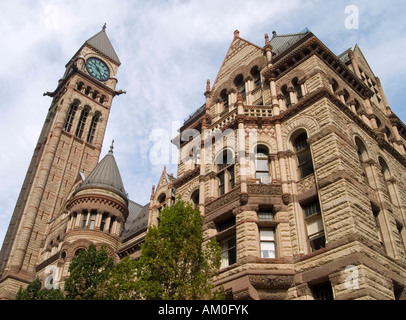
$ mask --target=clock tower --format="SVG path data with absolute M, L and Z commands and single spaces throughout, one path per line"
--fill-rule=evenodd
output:
M 116 90 L 117 81 L 116 74 L 121 63 L 106 33 L 104 25 L 102 30 L 85 42 L 66 65 L 66 69 L 55 90 L 43 94 L 53 98 L 23 184 L 0 254 L 0 298 L 13 298 L 20 286 L 34 280 L 41 253 L 50 224 L 62 215 L 68 199 L 74 189 L 82 180 L 81 176 L 87 176 L 98 163 L 113 97 L 125 92 Z

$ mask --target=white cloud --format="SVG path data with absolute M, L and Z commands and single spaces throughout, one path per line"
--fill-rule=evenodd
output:
M 403 19 L 405 11 L 402 1 L 391 1 L 391 7 L 376 1 L 352 1 L 360 8 L 360 30 L 344 30 L 345 4 L 329 1 L 239 1 L 140 1 L 108 0 L 19 2 L 8 0 L 0 2 L 0 11 L 7 12 L 0 21 L 2 36 L 2 64 L 0 68 L 0 94 L 2 98 L 0 125 L 0 135 L 3 153 L 0 157 L 0 222 L 0 243 L 3 239 L 50 103 L 49 97 L 43 97 L 41 93 L 53 90 L 64 71 L 64 66 L 83 43 L 107 24 L 107 33 L 122 63 L 118 75 L 118 89 L 126 90 L 128 94 L 115 97 L 106 133 L 102 156 L 107 153 L 111 140 L 115 140 L 115 154 L 127 191 L 132 199 L 143 204 L 149 201 L 152 184 L 156 184 L 163 169 L 162 165 L 152 166 L 149 159 L 151 143 L 148 138 L 152 129 L 163 129 L 173 138 L 172 122 L 183 120 L 203 104 L 206 79 L 214 80 L 233 37 L 233 31 L 238 28 L 242 37 L 261 46 L 264 46 L 264 34 L 275 30 L 279 33 L 297 32 L 307 27 L 337 54 L 358 42 L 388 92 L 389 104 L 404 100 L 404 75 L 406 70 L 403 58 L 405 23 Z M 167 170 L 176 174 L 176 165 L 168 163 Z M 396 68 L 392 68 L 392 61 L 396 61 Z M 397 85 L 391 84 L 395 78 Z

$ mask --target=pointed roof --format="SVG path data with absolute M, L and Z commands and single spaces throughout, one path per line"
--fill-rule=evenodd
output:
M 105 189 L 112 191 L 121 196 L 122 198 L 127 200 L 127 197 L 119 170 L 113 154 L 112 147 L 107 155 L 102 159 L 75 192 L 76 193 L 81 190 L 88 189 L 98 188 Z
M 121 63 L 108 37 L 105 30 L 106 29 L 105 25 L 104 25 L 101 31 L 96 34 L 92 37 L 88 39 L 85 43 L 103 54 L 115 62 L 119 64 L 121 64 Z

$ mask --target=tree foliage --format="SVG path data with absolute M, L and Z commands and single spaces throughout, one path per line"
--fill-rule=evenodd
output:
M 59 289 L 41 289 L 41 283 L 38 277 L 35 280 L 28 284 L 24 290 L 21 286 L 14 299 L 19 300 L 64 300 L 64 296 L 63 292 Z
M 213 239 L 207 243 L 203 242 L 202 217 L 199 211 L 193 208 L 191 204 L 187 204 L 179 199 L 172 208 L 165 207 L 160 214 L 158 227 L 153 226 L 149 228 L 142 246 L 141 257 L 137 262 L 138 280 L 137 287 L 141 298 L 148 299 L 181 300 L 213 299 L 219 297 L 218 291 L 213 294 L 213 286 L 210 280 L 219 268 L 220 262 L 220 248 L 217 242 Z
M 94 244 L 90 244 L 87 249 L 82 249 L 72 261 L 69 267 L 70 276 L 66 279 L 64 288 L 68 299 L 81 300 L 99 300 L 106 299 L 107 295 L 106 288 L 106 284 L 114 266 L 113 259 L 109 256 L 105 247 L 101 247 L 99 251 Z
M 172 208 L 165 207 L 160 214 L 158 227 L 153 226 L 148 229 L 141 251 L 141 256 L 137 261 L 128 256 L 115 265 L 103 246 L 98 250 L 93 243 L 86 249 L 82 249 L 72 260 L 69 267 L 69 277 L 65 279 L 64 288 L 67 300 L 122 300 L 145 299 L 184 300 L 223 299 L 223 291 L 215 290 L 211 280 L 215 276 L 220 264 L 220 246 L 214 239 L 204 243 L 202 229 L 203 219 L 198 209 L 194 209 L 191 205 L 179 200 Z M 26 300 L 64 299 L 63 293 L 58 289 L 41 289 L 41 284 L 38 278 L 24 289 L 20 288 L 15 299 Z

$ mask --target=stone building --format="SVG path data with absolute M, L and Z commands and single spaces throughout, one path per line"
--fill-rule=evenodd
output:
M 53 100 L 23 185 L 0 255 L 0 298 L 13 298 L 18 288 L 38 276 L 45 286 L 52 280 L 62 285 L 68 273 L 68 266 L 77 251 L 92 243 L 105 244 L 116 262 L 128 255 L 137 259 L 148 225 L 157 224 L 160 210 L 180 197 L 198 206 L 204 218 L 204 234 L 206 239 L 216 238 L 221 247 L 221 267 L 214 283 L 225 287 L 228 299 L 405 299 L 406 273 L 406 186 L 406 126 L 390 109 L 380 82 L 357 45 L 336 56 L 308 28 L 299 33 L 265 36 L 265 46 L 260 46 L 243 39 L 237 30 L 214 83 L 207 82 L 204 104 L 185 120 L 173 142 L 179 147 L 179 162 L 176 177 L 164 169 L 157 185 L 152 187 L 151 202 L 143 206 L 128 199 L 112 149 L 98 162 L 112 99 L 123 92 L 116 90 L 116 73 L 120 63 L 104 29 L 86 42 L 66 65 L 66 72 L 53 93 L 47 93 Z

